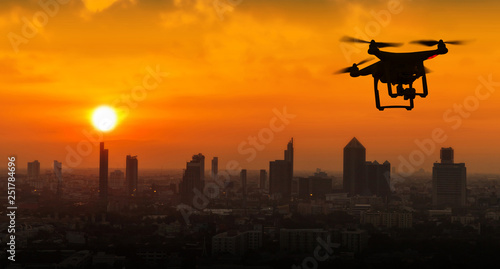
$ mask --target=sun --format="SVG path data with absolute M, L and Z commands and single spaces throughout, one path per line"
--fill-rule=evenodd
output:
M 108 106 L 101 106 L 97 108 L 93 111 L 92 118 L 92 122 L 95 127 L 99 130 L 103 132 L 106 132 L 112 130 L 115 126 L 117 122 L 117 116 L 115 111 L 112 107 Z

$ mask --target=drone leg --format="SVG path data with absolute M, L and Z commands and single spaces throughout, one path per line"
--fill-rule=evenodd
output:
M 424 73 L 422 76 L 423 92 L 422 94 L 418 94 L 420 97 L 425 98 L 428 94 L 427 82 L 426 78 L 426 74 Z
M 406 106 L 406 110 L 410 111 L 410 110 L 414 108 L 414 99 L 410 99 L 410 104 L 407 108 Z
M 378 86 L 378 79 L 376 78 L 374 78 L 374 88 L 376 104 L 377 109 L 378 109 L 383 112 L 384 108 L 380 106 L 380 100 Z
M 398 91 L 395 95 L 392 91 L 392 87 L 390 83 L 387 83 L 388 87 L 388 93 L 391 98 L 394 98 L 398 97 Z M 397 87 L 398 90 L 400 86 L 401 87 L 402 87 L 400 83 Z

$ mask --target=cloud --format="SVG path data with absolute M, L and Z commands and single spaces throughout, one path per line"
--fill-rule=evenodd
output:
M 135 0 L 82 0 L 85 6 L 89 11 L 94 12 L 100 12 L 110 7 L 116 3 L 129 4 L 127 3 L 135 4 Z
M 29 65 L 21 65 L 17 59 L 5 57 L 0 59 L 0 80 L 4 83 L 22 84 L 25 83 L 47 83 L 55 81 L 51 76 L 35 71 L 33 67 Z

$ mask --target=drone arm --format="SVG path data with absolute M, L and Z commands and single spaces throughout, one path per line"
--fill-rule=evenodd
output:
M 371 65 L 361 69 L 357 72 L 357 76 L 365 76 L 374 74 L 375 68 L 375 67 L 379 62 L 372 64 Z
M 359 77 L 360 76 L 364 76 L 371 75 L 373 74 L 371 69 L 364 68 L 362 69 L 358 72 Z
M 437 56 L 440 55 L 446 54 L 448 51 L 448 49 L 446 48 L 437 48 L 439 49 L 426 51 L 419 52 L 420 60 L 424 61 L 427 60 L 432 59 Z

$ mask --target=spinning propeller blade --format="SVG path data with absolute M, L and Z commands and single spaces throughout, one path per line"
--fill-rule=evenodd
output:
M 346 36 L 344 36 L 339 40 L 343 42 L 356 43 L 369 43 L 371 42 L 359 39 L 352 37 Z
M 344 68 L 337 71 L 332 74 L 337 74 L 350 73 L 352 67 L 346 67 L 348 68 Z
M 409 42 L 413 44 L 418 44 L 426 46 L 433 46 L 438 44 L 440 42 L 437 40 L 417 40 Z M 461 40 L 454 40 L 452 41 L 447 41 L 443 42 L 446 44 L 457 45 L 463 45 L 467 43 L 469 41 Z
M 361 61 L 358 63 L 355 64 L 357 65 L 361 65 L 368 62 L 373 60 L 375 58 L 371 57 L 366 59 L 365 59 Z
M 447 44 L 458 45 L 463 45 L 469 42 L 470 41 L 460 40 L 455 40 L 453 41 L 448 41 L 444 42 Z
M 365 43 L 369 44 L 372 42 L 364 40 L 352 37 L 346 36 L 343 37 L 339 40 L 343 42 L 356 43 Z M 396 47 L 404 45 L 402 44 L 404 43 L 385 42 L 375 42 L 375 45 L 380 48 L 389 47 Z
M 334 73 L 335 74 L 350 73 L 353 68 L 357 68 L 357 66 L 365 63 L 370 61 L 374 59 L 373 57 L 362 60 L 358 63 L 353 64 L 353 66 L 348 67 L 341 69 Z

